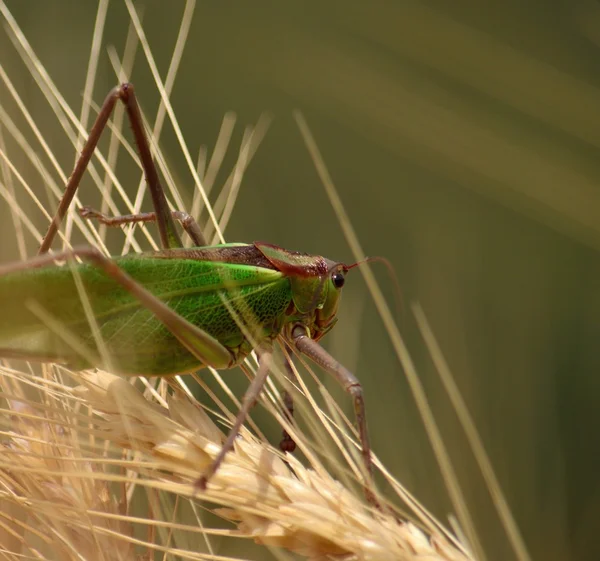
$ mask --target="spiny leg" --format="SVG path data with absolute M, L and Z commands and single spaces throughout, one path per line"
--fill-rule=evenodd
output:
M 233 449 L 235 440 L 238 435 L 242 425 L 246 420 L 250 410 L 258 398 L 265 384 L 271 367 L 272 359 L 272 349 L 269 347 L 265 347 L 257 351 L 259 358 L 259 366 L 255 377 L 248 388 L 243 398 L 241 407 L 231 428 L 227 438 L 220 451 L 207 471 L 196 481 L 195 486 L 201 490 L 205 490 L 208 482 L 215 473 L 223 461 L 227 453 Z
M 144 131 L 143 122 L 132 84 L 124 83 L 112 90 L 105 99 L 98 115 L 66 186 L 65 191 L 54 217 L 43 240 L 38 253 L 42 254 L 47 253 L 57 233 L 59 227 L 70 205 L 103 131 L 118 100 L 122 101 L 125 106 L 138 149 L 141 163 L 152 198 L 157 217 L 159 231 L 162 245 L 164 249 L 183 247 L 175 226 L 153 161 L 147 137 Z
M 116 227 L 128 224 L 156 222 L 157 218 L 156 212 L 149 212 L 134 214 L 115 216 L 109 216 L 96 210 L 86 206 L 79 209 L 79 213 L 81 217 L 89 220 L 94 219 L 100 223 L 109 227 Z M 192 240 L 196 247 L 202 247 L 208 245 L 197 223 L 192 216 L 185 212 L 181 211 L 171 211 L 171 216 L 180 223 Z
M 94 248 L 88 247 L 77 247 L 70 250 L 59 252 L 55 254 L 38 256 L 26 262 L 21 262 L 0 267 L 0 276 L 24 270 L 52 265 L 59 261 L 65 260 L 72 261 L 78 258 L 98 267 L 133 296 L 139 300 L 142 305 L 151 311 L 188 350 L 202 363 L 217 369 L 228 368 L 232 361 L 232 356 L 229 350 L 213 337 L 201 329 L 186 320 L 170 308 L 126 273 L 113 261 Z
M 357 377 L 335 359 L 322 347 L 315 341 L 308 336 L 305 326 L 298 324 L 292 330 L 291 335 L 293 342 L 298 350 L 334 377 L 352 398 L 356 421 L 358 428 L 365 473 L 364 491 L 367 500 L 377 508 L 382 509 L 374 491 L 373 468 L 371 457 L 371 450 L 367 428 L 366 413 L 362 387 Z

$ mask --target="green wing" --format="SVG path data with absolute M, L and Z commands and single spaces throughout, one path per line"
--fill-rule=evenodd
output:
M 283 316 L 291 301 L 291 290 L 289 280 L 278 271 L 264 267 L 189 259 L 154 258 L 149 254 L 114 259 L 119 266 L 182 316 L 217 339 L 240 360 L 253 347 L 244 337 L 250 332 L 254 341 L 276 335 L 281 327 Z M 75 367 L 106 366 L 98 357 L 100 352 L 71 269 L 64 266 L 29 270 L 0 277 L 0 356 L 20 356 L 26 358 L 69 363 Z M 102 340 L 115 370 L 125 374 L 165 375 L 186 372 L 202 366 L 153 315 L 134 298 L 96 268 L 79 264 L 74 271 L 80 277 Z M 36 308 L 53 320 L 51 326 L 35 312 Z M 91 352 L 84 358 L 81 344 Z

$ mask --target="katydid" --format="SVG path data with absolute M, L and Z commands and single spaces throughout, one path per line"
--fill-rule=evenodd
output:
M 170 211 L 155 168 L 132 84 L 123 84 L 109 92 L 74 169 L 37 257 L 25 262 L 0 267 L 0 357 L 65 363 L 76 369 L 103 367 L 124 375 L 170 376 L 209 366 L 224 370 L 238 364 L 255 349 L 259 358 L 259 368 L 244 397 L 241 409 L 217 458 L 196 484 L 203 489 L 234 443 L 239 430 L 262 389 L 271 366 L 273 345 L 276 340 L 302 353 L 335 377 L 352 397 L 365 467 L 365 489 L 368 499 L 377 506 L 372 486 L 372 467 L 362 387 L 356 377 L 331 356 L 317 342 L 335 325 L 340 293 L 350 266 L 320 257 L 289 251 L 268 243 L 207 245 L 198 226 L 188 214 Z M 84 247 L 48 254 L 61 222 L 70 205 L 98 141 L 118 100 L 126 107 L 155 211 L 150 213 L 109 218 L 88 208 L 80 209 L 82 216 L 110 225 L 157 221 L 163 249 L 154 252 L 107 258 L 94 248 Z M 85 353 L 40 318 L 30 304 L 34 302 L 69 332 L 74 333 L 90 353 Z M 183 249 L 174 221 L 178 219 L 197 247 Z M 91 307 L 94 322 L 90 322 L 75 283 L 80 282 Z M 294 448 L 288 436 L 285 449 Z M 71 262 L 59 267 L 60 261 Z

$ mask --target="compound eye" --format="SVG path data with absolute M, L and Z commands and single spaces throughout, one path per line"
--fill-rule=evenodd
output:
M 336 272 L 332 274 L 332 280 L 333 284 L 337 289 L 341 289 L 344 285 L 345 281 L 345 275 L 340 272 Z

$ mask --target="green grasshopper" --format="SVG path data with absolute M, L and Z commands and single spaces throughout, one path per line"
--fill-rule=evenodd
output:
M 289 251 L 267 243 L 207 245 L 196 222 L 187 213 L 170 212 L 151 154 L 132 84 L 123 84 L 110 91 L 91 130 L 36 258 L 0 267 L 0 353 L 1 357 L 67 364 L 75 369 L 99 367 L 125 375 L 168 376 L 192 371 L 207 366 L 223 370 L 237 365 L 255 349 L 259 358 L 259 369 L 245 394 L 238 415 L 221 450 L 208 471 L 195 482 L 203 490 L 231 448 L 242 425 L 265 384 L 272 362 L 273 343 L 276 339 L 305 355 L 332 375 L 352 397 L 365 467 L 365 491 L 370 502 L 377 504 L 372 488 L 372 466 L 362 387 L 357 378 L 330 355 L 317 342 L 335 325 L 340 293 L 350 266 L 320 257 Z M 154 212 L 110 218 L 85 207 L 79 214 L 108 225 L 156 221 L 163 249 L 156 252 L 108 258 L 94 248 L 82 246 L 48 255 L 50 248 L 113 109 L 119 100 L 125 104 L 154 206 Z M 33 302 L 81 342 L 88 353 L 40 318 L 29 303 Z M 174 222 L 178 220 L 197 247 L 184 249 Z M 92 322 L 81 298 L 76 296 L 80 281 L 92 309 Z M 292 451 L 295 445 L 284 431 L 283 449 Z M 59 261 L 69 261 L 69 266 L 58 266 Z M 292 412 L 290 399 L 285 403 Z

